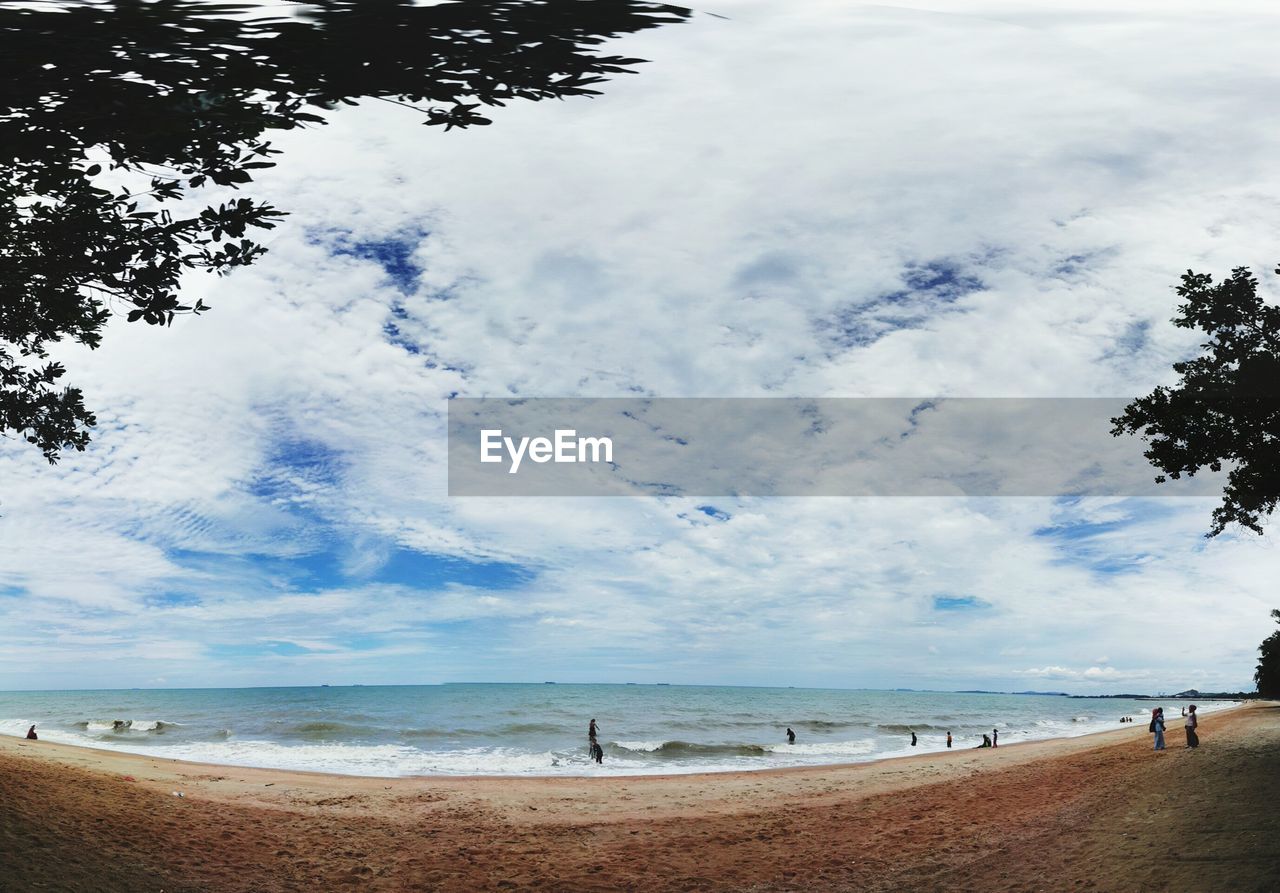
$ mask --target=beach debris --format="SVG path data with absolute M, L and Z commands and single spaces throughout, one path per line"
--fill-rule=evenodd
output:
M 184 793 L 179 791 L 173 791 L 171 795 L 180 798 L 184 798 Z
M 136 778 L 130 775 L 122 775 L 122 780 L 130 782 L 136 782 Z

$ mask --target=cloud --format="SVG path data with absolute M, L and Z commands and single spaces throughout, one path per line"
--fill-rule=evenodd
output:
M 595 100 L 508 106 L 489 128 L 440 135 L 384 102 L 332 113 L 332 127 L 281 136 L 282 164 L 262 179 L 260 195 L 292 211 L 261 264 L 222 280 L 195 277 L 189 287 L 215 310 L 162 331 L 114 323 L 100 351 L 61 353 L 101 420 L 94 447 L 52 469 L 18 444 L 0 444 L 0 687 L 167 684 L 544 679 L 1009 688 L 1037 673 L 1094 691 L 1116 686 L 1236 688 L 1246 684 L 1268 620 L 1280 560 L 1270 539 L 1202 538 L 1212 501 L 1005 499 L 448 499 L 444 410 L 450 396 L 1131 396 L 1164 382 L 1197 338 L 1168 324 L 1180 271 L 1271 264 L 1280 206 L 1273 151 L 1280 123 L 1257 113 L 1273 93 L 1277 25 L 1267 6 L 1129 2 L 1108 7 L 946 0 L 930 10 L 811 1 L 792 4 L 740 2 L 686 25 L 630 36 L 616 50 L 654 60 Z M 262 653 L 226 652 L 249 641 Z
M 1105 667 L 1093 666 L 1083 670 L 1074 669 L 1058 666 L 1047 666 L 1039 668 L 1031 668 L 1021 671 L 1021 675 L 1038 678 L 1077 680 L 1120 680 L 1145 679 L 1150 678 L 1150 673 L 1144 671 L 1123 673 L 1113 667 Z

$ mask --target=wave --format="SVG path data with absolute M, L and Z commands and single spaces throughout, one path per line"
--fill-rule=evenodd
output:
M 681 741 L 614 741 L 606 745 L 606 753 L 620 759 L 637 759 L 693 760 L 732 757 L 744 757 L 751 758 L 767 756 L 796 757 L 838 757 L 864 755 L 877 751 L 877 743 L 869 738 L 852 740 L 761 744 L 737 743 L 705 744 Z
M 71 725 L 88 732 L 108 732 L 116 734 L 133 733 L 163 733 L 166 728 L 180 727 L 180 723 L 157 720 L 146 720 L 127 719 L 123 720 L 82 720 Z
M 480 737 L 487 733 L 469 729 L 456 729 L 434 728 L 422 729 L 416 728 L 398 730 L 399 736 L 406 739 L 428 739 L 474 737 Z
M 577 737 L 576 726 L 572 730 L 562 724 L 542 723 L 519 723 L 506 725 L 491 729 L 453 728 L 446 727 L 401 729 L 398 733 L 400 737 L 408 739 L 471 739 L 482 738 L 509 739 L 517 736 L 531 734 L 554 734 L 568 738 Z M 585 738 L 585 727 L 581 733 Z
M 834 730 L 856 726 L 863 724 L 853 721 L 806 720 L 802 720 L 791 724 L 793 727 L 797 727 L 812 731 Z
M 835 757 L 858 756 L 870 754 L 878 750 L 875 741 L 868 739 L 859 740 L 826 742 L 803 742 L 792 745 L 788 744 L 769 745 L 767 749 L 773 754 L 785 756 L 792 755 L 819 757 Z
M 944 733 L 951 730 L 955 727 L 927 723 L 911 724 L 890 724 L 876 724 L 876 729 L 887 734 L 908 735 L 912 733 L 933 732 Z
M 650 758 L 675 759 L 683 759 L 692 757 L 739 756 L 753 757 L 767 755 L 771 749 L 764 745 L 740 743 L 718 744 L 704 744 L 677 740 L 658 742 L 610 742 L 607 751 L 621 757 L 630 754 L 643 754 Z
M 798 730 L 821 731 L 843 729 L 865 724 L 855 721 L 803 720 L 775 720 L 756 718 L 735 720 L 713 718 L 663 721 L 662 726 L 669 729 L 700 731 L 715 729 L 756 729 L 780 731 L 788 726 Z
M 373 730 L 370 726 L 358 725 L 344 722 L 326 721 L 313 721 L 293 725 L 281 731 L 284 735 L 300 737 L 306 739 L 328 739 L 366 736 Z

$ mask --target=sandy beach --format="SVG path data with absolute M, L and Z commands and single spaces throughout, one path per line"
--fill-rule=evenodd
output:
M 100 891 L 491 890 L 1099 890 L 1280 891 L 1280 704 L 1257 703 L 1206 717 L 1199 751 L 1184 750 L 1178 719 L 1170 723 L 1169 751 L 1154 754 L 1144 725 L 1075 738 L 845 766 L 706 775 L 629 778 L 366 778 L 205 765 L 0 737 L 0 890 Z

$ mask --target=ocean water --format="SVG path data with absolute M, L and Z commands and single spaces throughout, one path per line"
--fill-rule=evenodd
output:
M 211 763 L 381 776 L 428 775 L 634 775 L 753 769 L 859 762 L 945 749 L 945 734 L 951 731 L 956 749 L 980 745 L 982 733 L 999 727 L 1001 745 L 1120 728 L 1120 716 L 1132 716 L 1144 729 L 1153 706 L 1163 706 L 1175 744 L 1182 702 L 1023 695 L 819 689 L 640 685 L 530 684 L 451 684 L 431 686 L 397 686 L 36 692 L 0 693 L 0 733 L 21 736 L 33 722 L 43 740 Z M 587 725 L 593 716 L 598 723 L 605 761 L 600 766 L 587 759 Z M 1211 702 L 1198 706 L 1202 714 L 1231 705 Z M 794 745 L 785 740 L 788 725 L 798 736 Z M 919 745 L 909 745 L 914 730 Z

